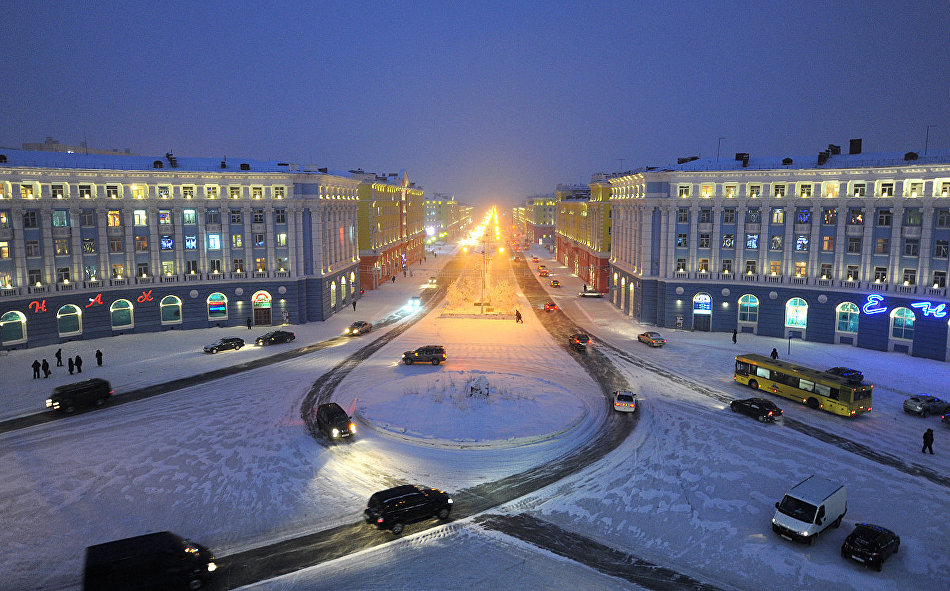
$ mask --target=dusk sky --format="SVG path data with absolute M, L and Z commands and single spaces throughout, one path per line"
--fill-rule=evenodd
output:
M 442 191 L 474 205 L 511 204 L 533 194 L 553 192 L 557 183 L 588 183 L 591 174 L 668 163 L 681 156 L 715 157 L 721 136 L 721 156 L 731 159 L 736 151 L 778 157 L 816 154 L 830 143 L 848 146 L 849 138 L 863 138 L 864 151 L 923 151 L 929 124 L 929 148 L 950 148 L 950 3 L 930 2 L 472 2 L 9 2 L 0 19 L 0 146 L 13 148 L 51 136 L 63 143 L 130 150 L 138 154 L 273 159 L 345 170 L 357 168 L 384 173 L 403 170 L 429 194 Z

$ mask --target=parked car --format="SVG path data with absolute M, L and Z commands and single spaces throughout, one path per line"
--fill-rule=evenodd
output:
M 730 407 L 733 412 L 738 412 L 755 418 L 761 422 L 772 422 L 784 413 L 781 409 L 770 400 L 761 398 L 754 397 L 741 400 L 735 400 L 730 403 Z
M 225 350 L 239 350 L 245 345 L 245 341 L 243 339 L 236 337 L 223 337 L 216 342 L 204 347 L 204 352 L 213 354 Z
M 603 292 L 595 290 L 588 290 L 586 289 L 578 294 L 580 297 L 595 298 L 601 298 L 605 295 Z
M 316 418 L 317 426 L 329 439 L 334 440 L 348 437 L 355 435 L 356 429 L 355 424 L 339 404 L 332 402 L 319 405 L 317 409 Z
M 854 531 L 846 538 L 841 548 L 842 557 L 859 562 L 878 571 L 882 570 L 883 563 L 889 556 L 898 552 L 900 545 L 900 538 L 893 532 L 881 526 L 865 523 L 858 523 L 855 527 Z
M 946 425 L 950 426 L 950 413 L 942 415 L 941 420 L 942 422 L 948 424 Z
M 255 341 L 256 345 L 262 346 L 279 343 L 286 343 L 295 340 L 295 334 L 292 332 L 280 330 L 269 332 L 259 337 Z
M 152 533 L 94 545 L 87 547 L 84 568 L 83 588 L 87 590 L 147 590 L 164 591 L 170 589 L 199 589 L 209 582 L 212 573 L 217 569 L 214 556 L 208 548 L 166 531 Z
M 916 414 L 922 417 L 926 417 L 930 414 L 944 414 L 950 411 L 950 402 L 941 399 L 933 396 L 921 394 L 906 399 L 903 404 L 903 412 Z
M 627 390 L 619 390 L 614 392 L 613 393 L 613 410 L 620 412 L 635 412 L 637 407 L 637 401 L 636 394 Z
M 570 335 L 568 339 L 569 345 L 571 348 L 579 352 L 585 352 L 588 345 L 591 344 L 591 340 L 589 336 L 583 333 L 576 333 Z
M 402 359 L 406 365 L 411 365 L 414 363 L 430 363 L 437 365 L 446 360 L 446 351 L 444 346 L 437 346 L 430 345 L 404 352 Z
M 863 373 L 860 371 L 855 369 L 844 367 L 833 367 L 825 371 L 826 372 L 846 379 L 850 383 L 855 384 L 859 384 L 863 382 Z
M 544 310 L 547 312 L 556 311 L 558 308 L 556 304 L 552 301 L 547 301 L 544 306 Z
M 666 340 L 658 332 L 648 331 L 638 335 L 638 341 L 649 345 L 652 347 L 661 347 L 666 344 Z
M 372 494 L 364 511 L 364 521 L 380 529 L 390 529 L 394 535 L 399 535 L 407 524 L 432 518 L 443 520 L 448 519 L 453 503 L 452 497 L 444 491 L 417 485 L 402 485 Z
M 87 406 L 101 406 L 110 398 L 113 393 L 112 387 L 108 381 L 98 378 L 93 378 L 84 381 L 58 386 L 53 391 L 50 398 L 46 400 L 46 407 L 51 409 L 68 413 L 74 412 L 77 408 Z
M 551 287 L 558 288 L 562 287 L 559 281 L 560 280 L 555 279 L 553 280 L 551 280 Z
M 359 335 L 370 332 L 373 326 L 371 323 L 364 321 L 356 321 L 343 331 L 345 335 L 354 336 Z

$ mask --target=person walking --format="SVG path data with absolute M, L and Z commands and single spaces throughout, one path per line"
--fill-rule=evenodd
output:
M 78 373 L 82 373 L 82 360 L 81 356 L 77 354 L 75 358 L 75 365 L 77 372 Z
M 55 352 L 56 364 L 57 366 L 61 367 L 63 366 L 62 355 L 62 349 L 60 348 Z
M 71 376 L 74 372 L 74 361 L 71 357 L 67 359 L 68 363 L 68 372 Z
M 352 307 L 354 312 L 356 311 L 357 305 L 355 298 L 352 302 Z
M 523 323 L 523 321 L 521 313 L 516 308 L 515 315 L 516 323 Z
M 41 365 L 39 361 L 40 360 L 34 360 L 33 365 L 32 363 L 33 375 L 33 379 L 36 379 L 40 377 L 40 371 Z
M 251 330 L 252 326 L 252 321 L 250 316 L 248 316 L 247 319 L 246 323 L 248 331 L 249 330 Z
M 396 280 L 396 278 L 394 274 L 391 279 L 392 283 L 394 284 Z
M 41 365 L 43 373 L 44 373 L 44 378 L 48 378 L 49 377 L 51 373 L 50 366 L 47 360 L 44 358 Z
M 776 360 L 778 359 L 778 353 L 776 348 L 773 348 L 770 355 L 771 359 Z
M 735 345 L 737 342 L 737 329 L 734 329 L 732 336 L 732 341 Z
M 102 350 L 97 349 L 95 355 L 97 363 L 97 365 L 101 367 L 103 364 L 103 355 L 101 351 Z
M 923 446 L 920 453 L 925 453 L 928 449 L 930 454 L 935 454 L 932 447 L 934 439 L 933 428 L 928 428 L 923 435 Z

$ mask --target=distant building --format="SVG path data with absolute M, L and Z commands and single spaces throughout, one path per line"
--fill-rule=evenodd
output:
M 84 154 L 113 155 L 132 155 L 128 148 L 122 150 L 112 149 L 108 150 L 95 148 L 89 148 L 85 141 L 81 142 L 79 146 L 73 145 L 62 144 L 53 138 L 48 136 L 42 143 L 22 143 L 22 151 L 37 151 Z
M 556 197 L 553 193 L 545 195 L 535 195 L 526 199 L 524 211 L 524 234 L 526 243 L 541 245 L 553 251 L 555 244 Z
M 832 145 L 817 155 L 789 158 L 755 158 L 739 153 L 733 161 L 682 159 L 675 165 L 608 176 L 612 207 L 611 280 L 613 304 L 640 321 L 657 326 L 692 330 L 749 332 L 774 337 L 851 345 L 942 360 L 950 358 L 947 287 L 950 256 L 950 151 L 862 154 L 860 140 L 852 140 L 849 154 Z
M 361 182 L 348 173 L 330 173 L 326 169 L 310 170 L 285 163 L 244 159 L 179 158 L 169 153 L 165 157 L 0 150 L 0 344 L 4 349 L 137 332 L 244 325 L 249 317 L 254 325 L 280 324 L 285 311 L 293 323 L 325 320 L 359 295 L 357 228 L 358 188 Z
M 556 192 L 556 257 L 571 272 L 581 278 L 591 290 L 607 291 L 609 284 L 610 223 L 610 185 L 602 175 L 589 185 L 558 185 Z
M 448 241 L 460 238 L 464 230 L 471 222 L 471 215 L 472 207 L 457 202 L 451 194 L 436 193 L 430 197 L 427 197 L 424 202 L 424 223 L 428 241 Z

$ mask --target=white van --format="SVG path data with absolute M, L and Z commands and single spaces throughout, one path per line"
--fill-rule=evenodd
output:
M 780 502 L 775 503 L 776 511 L 772 520 L 772 529 L 784 538 L 811 544 L 815 537 L 830 526 L 839 527 L 847 509 L 846 489 L 843 485 L 812 475 L 788 491 Z

